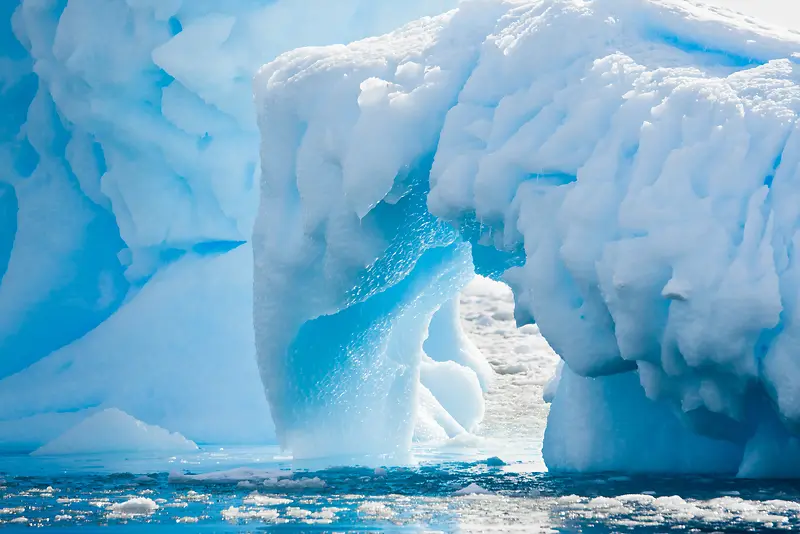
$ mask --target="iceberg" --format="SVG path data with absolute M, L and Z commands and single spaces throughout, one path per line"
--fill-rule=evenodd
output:
M 342 46 L 294 50 L 262 68 L 254 81 L 261 140 L 261 207 L 254 232 L 255 326 L 259 363 L 280 438 L 293 449 L 360 445 L 380 449 L 375 430 L 408 441 L 408 424 L 396 406 L 407 401 L 408 375 L 425 364 L 421 347 L 431 311 L 461 287 L 448 271 L 469 263 L 477 272 L 505 280 L 513 289 L 518 324 L 534 323 L 566 363 L 555 391 L 545 444 L 545 462 L 554 470 L 709 471 L 758 476 L 762 446 L 792 439 L 800 421 L 798 397 L 796 239 L 800 80 L 798 35 L 724 9 L 712 9 L 679 0 L 492 0 L 467 2 L 443 16 L 417 21 L 385 36 Z M 675 446 L 657 445 L 648 425 L 668 433 Z M 399 359 L 395 336 L 402 328 L 405 343 Z M 794 451 L 790 441 L 774 450 Z M 455 234 L 439 228 L 447 220 Z
M 728 10 L 677 0 L 463 0 L 416 0 L 407 2 L 244 0 L 13 0 L 0 6 L 0 429 L 0 449 L 33 451 L 113 410 L 196 443 L 253 444 L 276 439 L 297 458 L 369 455 L 403 457 L 414 440 L 442 440 L 466 434 L 479 426 L 493 373 L 460 328 L 456 295 L 477 273 L 511 285 L 518 325 L 535 324 L 565 362 L 545 393 L 552 404 L 544 444 L 545 462 L 554 471 L 708 472 L 758 476 L 800 476 L 800 382 L 797 245 L 800 84 L 800 36 Z

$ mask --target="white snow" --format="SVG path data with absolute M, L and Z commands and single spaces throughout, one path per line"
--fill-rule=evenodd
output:
M 116 408 L 109 408 L 90 416 L 83 421 L 31 453 L 34 456 L 46 456 L 72 454 L 84 454 L 138 452 L 166 452 L 170 453 L 197 450 L 196 444 L 177 433 L 172 433 L 163 428 L 145 423 Z

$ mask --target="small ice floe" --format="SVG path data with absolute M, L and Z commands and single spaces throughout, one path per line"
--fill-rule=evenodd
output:
M 264 521 L 274 521 L 278 519 L 279 515 L 278 511 L 273 509 L 261 509 L 249 510 L 232 506 L 222 511 L 222 516 L 225 521 L 233 521 L 253 519 Z
M 248 468 L 237 468 L 235 469 L 199 474 L 188 474 L 175 471 L 169 474 L 168 481 L 171 484 L 201 484 L 236 485 L 242 482 L 251 482 L 255 484 L 261 483 L 268 480 L 276 480 L 281 476 L 291 475 L 291 471 L 285 470 L 263 470 Z
M 293 501 L 289 499 L 275 497 L 267 495 L 263 495 L 255 492 L 247 496 L 243 501 L 245 505 L 264 506 L 277 506 L 285 504 L 289 504 Z
M 389 507 L 384 504 L 379 502 L 370 501 L 362 504 L 357 508 L 357 511 L 360 515 L 372 518 L 388 519 L 394 516 L 394 512 Z
M 461 489 L 454 492 L 453 494 L 457 496 L 474 495 L 492 495 L 492 492 L 474 483 L 472 483 L 467 486 Z
M 276 489 L 287 490 L 320 489 L 325 487 L 326 483 L 318 477 L 312 478 L 300 478 L 298 479 L 284 478 L 276 480 L 265 480 L 262 484 L 266 487 Z
M 108 509 L 109 513 L 108 518 L 124 518 L 148 515 L 153 514 L 160 506 L 150 498 L 142 497 L 136 497 L 123 502 L 112 504 Z

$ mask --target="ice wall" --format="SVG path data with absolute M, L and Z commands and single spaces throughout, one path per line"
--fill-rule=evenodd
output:
M 292 47 L 343 42 L 386 31 L 418 16 L 445 11 L 455 0 L 421 0 L 408 2 L 241 0 L 6 0 L 0 4 L 0 398 L 0 447 L 29 451 L 96 411 L 113 406 L 144 422 L 179 432 L 196 442 L 263 442 L 274 435 L 255 359 L 252 326 L 252 254 L 248 243 L 258 205 L 258 134 L 252 100 L 252 78 L 259 66 Z
M 456 13 L 412 24 L 386 36 L 350 45 L 290 52 L 262 69 L 255 81 L 262 139 L 262 207 L 254 243 L 256 262 L 256 331 L 261 369 L 282 383 L 267 383 L 279 428 L 289 436 L 305 423 L 290 410 L 298 396 L 315 398 L 305 413 L 316 414 L 328 403 L 316 390 L 286 391 L 281 384 L 301 384 L 290 348 L 309 357 L 307 325 L 341 316 L 376 302 L 374 283 L 393 288 L 444 268 L 420 262 L 402 273 L 383 265 L 398 240 L 417 246 L 422 237 L 385 213 L 424 194 L 430 214 L 453 222 L 459 240 L 473 243 L 475 268 L 507 279 L 515 293 L 517 321 L 534 322 L 568 366 L 555 397 L 545 445 L 547 463 L 561 470 L 718 471 L 763 474 L 768 443 L 791 455 L 800 414 L 796 308 L 798 303 L 796 255 L 800 81 L 797 35 L 724 10 L 709 10 L 681 0 L 495 0 L 463 3 Z M 625 430 L 643 422 L 675 431 L 676 447 L 654 447 L 649 433 Z M 302 280 L 304 292 L 283 292 Z M 343 347 L 329 356 L 332 361 L 348 352 Z M 292 310 L 282 320 L 273 308 Z M 651 449 L 651 456 L 626 454 Z M 599 416 L 578 415 L 589 408 Z

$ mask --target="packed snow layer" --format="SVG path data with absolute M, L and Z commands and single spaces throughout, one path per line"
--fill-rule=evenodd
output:
M 116 408 L 109 408 L 92 415 L 53 440 L 47 443 L 32 453 L 32 455 L 53 455 L 140 452 L 161 452 L 172 453 L 198 450 L 196 444 L 177 433 L 172 433 L 158 426 L 150 425 L 136 419 Z
M 420 296 L 434 292 L 452 296 L 457 285 L 430 280 L 465 259 L 445 253 L 464 240 L 471 242 L 475 270 L 508 280 L 514 291 L 518 324 L 534 322 L 565 363 L 545 444 L 546 457 L 557 469 L 627 469 L 626 464 L 577 446 L 561 457 L 550 453 L 571 440 L 591 440 L 633 450 L 650 444 L 651 436 L 618 431 L 617 415 L 627 421 L 650 417 L 671 429 L 679 421 L 694 432 L 716 439 L 727 452 L 705 466 L 713 448 L 707 441 L 691 441 L 640 461 L 635 470 L 735 470 L 745 451 L 780 438 L 771 427 L 758 428 L 777 417 L 790 435 L 800 421 L 800 366 L 792 348 L 799 337 L 796 247 L 799 138 L 796 125 L 800 102 L 799 36 L 722 9 L 712 11 L 681 0 L 494 0 L 463 3 L 456 12 L 416 22 L 385 36 L 343 46 L 296 50 L 262 68 L 255 83 L 262 140 L 262 201 L 254 239 L 256 335 L 262 376 L 269 391 L 278 429 L 289 443 L 306 442 L 304 426 L 340 396 L 311 386 L 306 362 L 314 353 L 331 368 L 321 376 L 337 377 L 337 361 L 354 361 L 364 377 L 394 391 L 402 388 L 399 369 L 372 374 L 376 351 L 381 364 L 395 355 L 386 343 L 401 322 L 366 328 L 344 318 L 353 313 L 375 326 L 374 306 L 391 316 L 398 306 L 418 306 Z M 454 223 L 458 236 L 435 240 L 426 224 L 407 227 L 408 219 L 428 214 Z M 583 398 L 609 417 L 588 418 L 584 429 L 566 422 Z M 375 429 L 367 417 L 347 413 L 330 426 L 341 428 Z M 309 341 L 334 332 L 344 335 L 340 346 L 323 355 Z M 378 421 L 402 419 L 386 408 L 378 408 Z M 401 294 L 387 305 L 375 288 Z M 402 207 L 425 200 L 428 213 Z M 430 308 L 420 308 L 415 322 L 426 323 Z M 402 288 L 423 279 L 423 293 Z M 329 446 L 342 439 L 325 428 Z M 421 335 L 412 332 L 406 340 L 421 343 Z M 376 327 L 381 335 L 364 339 Z
M 274 435 L 255 362 L 251 315 L 252 265 L 248 245 L 258 202 L 258 134 L 252 100 L 252 78 L 259 66 L 292 47 L 343 42 L 387 31 L 419 16 L 439 13 L 455 5 L 456 0 L 372 1 L 196 0 L 7 0 L 0 5 L 0 295 L 0 448 L 33 450 L 84 418 L 92 409 L 116 406 L 136 417 L 181 433 L 199 442 L 262 442 Z

